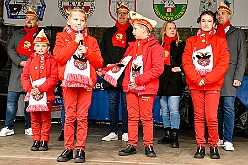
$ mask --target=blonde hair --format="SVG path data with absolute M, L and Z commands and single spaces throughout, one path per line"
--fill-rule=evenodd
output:
M 88 13 L 83 10 L 79 8 L 75 8 L 71 10 L 66 10 L 66 12 L 68 16 L 67 20 L 69 20 L 71 17 L 73 13 L 78 12 L 83 13 L 85 16 L 85 20 L 87 20 L 88 14 Z M 69 25 L 67 23 L 63 30 L 64 32 L 66 30 Z
M 165 44 L 164 43 L 164 37 L 166 29 L 166 27 L 167 27 L 169 23 L 173 23 L 175 26 L 176 28 L 176 26 L 175 22 L 171 21 L 168 21 L 164 23 L 161 30 L 160 35 L 160 37 L 159 37 L 161 40 L 161 45 Z M 182 42 L 182 40 L 180 40 L 180 38 L 179 34 L 178 29 L 176 29 L 176 33 L 177 37 L 176 42 L 176 46 L 178 46 L 178 43 Z

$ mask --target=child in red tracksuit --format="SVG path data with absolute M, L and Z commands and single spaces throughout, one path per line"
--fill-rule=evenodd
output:
M 59 75 L 60 80 L 62 80 L 62 85 L 64 101 L 64 104 L 66 112 L 65 116 L 64 135 L 64 143 L 65 149 L 62 153 L 57 159 L 58 162 L 65 162 L 73 158 L 74 142 L 74 124 L 76 120 L 77 125 L 76 138 L 77 140 L 76 145 L 76 155 L 74 161 L 76 163 L 83 163 L 85 160 L 85 143 L 87 134 L 88 126 L 88 110 L 91 104 L 92 90 L 97 79 L 95 70 L 101 68 L 103 64 L 103 59 L 102 59 L 100 50 L 96 39 L 88 35 L 86 28 L 86 22 L 87 14 L 83 10 L 79 9 L 74 9 L 68 12 L 69 16 L 68 15 L 67 25 L 63 32 L 57 34 L 55 47 L 54 50 L 54 56 L 58 63 Z
M 49 42 L 43 30 L 42 29 L 37 36 L 34 41 L 34 47 L 35 53 L 32 54 L 27 61 L 22 74 L 21 79 L 23 87 L 27 93 L 25 100 L 29 102 L 29 105 L 26 110 L 30 112 L 31 118 L 31 125 L 33 133 L 32 140 L 33 140 L 33 144 L 30 151 L 48 151 L 48 144 L 50 136 L 51 120 L 51 111 L 52 105 L 54 101 L 54 90 L 58 81 L 58 70 L 57 63 L 52 56 L 49 51 Z
M 194 110 L 194 118 L 195 134 L 197 145 L 197 149 L 194 158 L 200 159 L 204 158 L 205 154 L 206 141 L 205 136 L 205 122 L 207 123 L 208 135 L 208 140 L 210 151 L 210 159 L 219 159 L 220 157 L 218 150 L 218 139 L 219 141 L 218 128 L 217 113 L 220 95 L 220 91 L 224 81 L 224 76 L 229 67 L 230 55 L 228 51 L 228 46 L 226 40 L 218 36 L 214 28 L 216 22 L 216 17 L 214 13 L 210 11 L 203 11 L 197 21 L 199 24 L 200 28 L 196 36 L 193 36 L 186 40 L 186 45 L 182 59 L 183 67 L 186 74 L 186 80 L 189 87 L 192 99 Z
M 158 90 L 159 82 L 159 77 L 162 73 L 164 68 L 164 51 L 157 40 L 150 34 L 151 31 L 157 23 L 153 20 L 146 18 L 135 12 L 130 11 L 130 16 L 133 26 L 133 33 L 137 41 L 131 42 L 124 56 L 124 58 L 128 56 L 132 56 L 126 67 L 125 74 L 123 82 L 123 89 L 126 94 L 128 114 L 128 144 L 126 148 L 118 153 L 120 156 L 124 156 L 132 154 L 136 154 L 136 151 L 138 139 L 138 130 L 139 120 L 143 121 L 142 122 L 143 128 L 143 144 L 145 149 L 145 153 L 147 157 L 155 157 L 156 155 L 153 149 L 153 113 L 152 115 L 153 102 L 156 96 Z

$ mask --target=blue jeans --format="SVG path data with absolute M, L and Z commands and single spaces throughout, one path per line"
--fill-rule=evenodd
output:
M 18 101 L 21 94 L 24 94 L 20 92 L 14 92 L 8 91 L 7 98 L 6 116 L 5 124 L 4 127 L 8 127 L 9 129 L 13 129 L 14 125 L 14 121 L 18 108 Z M 24 112 L 25 122 L 25 129 L 31 128 L 30 117 L 30 113 L 28 112 L 26 112 L 26 107 L 27 109 L 28 104 L 29 103 L 25 102 Z
M 61 97 L 60 96 L 62 104 L 61 117 L 61 122 L 62 130 L 64 130 L 65 116 L 65 110 L 64 103 L 64 99 L 65 98 Z
M 234 107 L 235 97 L 233 96 L 221 96 L 220 98 L 218 110 L 218 127 L 219 139 L 221 139 L 225 142 L 232 142 L 232 138 L 234 129 L 234 124 L 235 114 Z
M 121 99 L 122 111 L 122 133 L 127 133 L 128 131 L 128 117 L 127 108 L 126 95 L 122 90 L 122 89 L 111 87 L 110 87 L 106 89 L 108 93 L 109 97 L 109 110 L 110 122 L 111 132 L 113 132 L 118 133 L 118 129 L 119 113 L 119 103 Z
M 180 122 L 179 105 L 180 100 L 180 96 L 162 96 L 162 98 L 160 100 L 160 104 L 162 111 L 162 117 L 164 128 L 179 129 Z

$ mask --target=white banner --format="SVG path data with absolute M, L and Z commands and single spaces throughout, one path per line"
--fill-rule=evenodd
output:
M 26 9 L 26 5 L 31 5 L 39 16 L 40 22 L 39 26 L 55 26 L 64 27 L 66 23 L 66 18 L 65 9 L 82 8 L 90 14 L 86 24 L 90 27 L 109 27 L 114 25 L 116 17 L 115 12 L 116 8 L 121 4 L 121 0 L 5 0 L 4 9 L 4 16 L 5 24 L 10 24 L 20 26 L 24 26 L 24 21 Z M 142 15 L 155 20 L 158 22 L 157 27 L 161 27 L 166 20 L 176 21 L 177 27 L 186 28 L 190 27 L 195 28 L 199 27 L 196 21 L 201 12 L 205 10 L 209 10 L 216 11 L 219 5 L 221 0 L 126 0 L 129 7 L 133 10 L 138 12 Z M 248 17 L 246 16 L 248 12 L 247 8 L 248 4 L 248 0 L 225 0 L 228 4 L 234 13 L 231 22 L 234 26 L 239 26 L 246 29 L 248 28 Z

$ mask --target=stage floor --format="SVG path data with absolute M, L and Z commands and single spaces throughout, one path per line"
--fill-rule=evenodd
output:
M 243 165 L 248 164 L 248 138 L 234 136 L 234 142 L 235 152 L 226 151 L 222 148 L 219 148 L 221 159 L 217 160 L 213 160 L 209 158 L 209 148 L 206 149 L 206 155 L 204 159 L 194 159 L 193 157 L 196 150 L 194 134 L 194 130 L 181 130 L 179 138 L 180 148 L 178 149 L 172 149 L 169 144 L 163 145 L 158 145 L 156 141 L 164 135 L 162 126 L 154 126 L 154 147 L 157 157 L 155 158 L 149 158 L 145 156 L 142 144 L 142 128 L 139 132 L 139 140 L 137 154 L 123 157 L 118 155 L 118 151 L 122 149 L 126 146 L 126 142 L 120 141 L 122 140 L 107 142 L 101 140 L 101 138 L 109 133 L 109 125 L 101 122 L 90 122 L 86 145 L 86 162 L 83 164 L 96 165 L 114 165 L 116 164 L 120 165 L 124 164 L 133 165 L 180 165 L 184 164 L 193 165 L 221 165 L 236 164 Z M 51 131 L 51 140 L 49 143 L 49 151 L 29 151 L 32 144 L 31 137 L 32 136 L 24 135 L 24 121 L 15 121 L 15 135 L 4 137 L 0 137 L 0 164 L 3 165 L 11 164 L 18 165 L 53 165 L 58 164 L 62 165 L 69 164 L 74 164 L 72 159 L 65 163 L 60 163 L 56 161 L 56 159 L 64 149 L 62 141 L 56 141 L 61 131 L 61 127 L 59 123 L 53 123 Z M 1 121 L 0 126 L 2 128 L 5 122 Z M 122 137 L 119 134 L 119 139 Z

